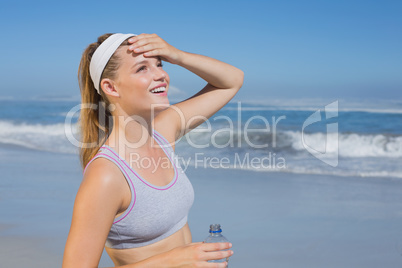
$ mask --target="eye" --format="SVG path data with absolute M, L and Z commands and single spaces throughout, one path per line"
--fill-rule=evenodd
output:
M 138 70 L 137 68 L 137 72 L 139 72 L 145 70 L 146 70 L 146 66 L 141 66 Z
M 162 62 L 160 62 L 156 65 L 159 67 L 163 67 L 163 66 Z

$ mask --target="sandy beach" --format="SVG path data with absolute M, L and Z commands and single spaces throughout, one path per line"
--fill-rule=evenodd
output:
M 189 222 L 194 241 L 202 241 L 208 234 L 209 223 L 220 223 L 225 236 L 233 243 L 234 256 L 230 260 L 230 268 L 251 267 L 275 267 L 279 268 L 302 267 L 402 267 L 402 180 L 389 178 L 374 178 L 309 175 L 225 169 L 205 169 L 190 167 L 186 172 L 195 189 L 195 202 L 189 216 Z M 74 199 L 81 180 L 81 172 L 77 155 L 42 152 L 14 146 L 2 145 L 0 149 L 0 168 L 1 172 L 0 189 L 0 267 L 61 267 L 64 247 L 70 224 Z M 99 267 L 113 266 L 108 256 L 104 253 Z

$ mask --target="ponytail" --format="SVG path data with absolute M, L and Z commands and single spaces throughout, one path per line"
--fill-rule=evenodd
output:
M 103 41 L 107 39 L 112 34 L 104 34 L 98 38 L 98 41 L 89 45 L 84 52 L 81 59 L 78 71 L 78 77 L 81 94 L 81 103 L 82 105 L 78 122 L 82 145 L 80 149 L 80 158 L 81 166 L 84 168 L 97 153 L 108 137 L 111 132 L 113 119 L 111 112 L 108 109 L 110 103 L 106 95 L 100 87 L 100 96 L 97 92 L 90 76 L 89 67 L 92 57 L 95 51 Z M 101 79 L 106 78 L 114 79 L 117 75 L 117 70 L 119 66 L 119 59 L 115 53 L 110 59 L 103 72 Z M 124 45 L 128 45 L 127 40 L 121 44 Z

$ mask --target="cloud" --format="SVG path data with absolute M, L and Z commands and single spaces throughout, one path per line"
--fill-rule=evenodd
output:
M 169 96 L 181 96 L 185 95 L 185 92 L 174 86 L 170 85 L 169 86 L 169 90 L 168 92 Z

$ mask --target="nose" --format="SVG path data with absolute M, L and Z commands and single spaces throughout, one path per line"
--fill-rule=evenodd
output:
M 166 79 L 167 75 L 167 73 L 162 69 L 157 68 L 155 71 L 154 78 L 154 80 L 159 81 L 159 80 L 164 81 Z

